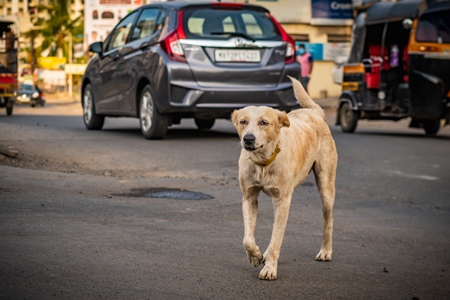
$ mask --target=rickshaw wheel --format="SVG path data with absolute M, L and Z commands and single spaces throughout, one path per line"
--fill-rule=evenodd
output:
M 432 136 L 436 135 L 440 128 L 440 119 L 436 119 L 438 120 L 428 120 L 422 121 L 422 123 L 423 129 L 424 129 L 427 136 Z
M 356 129 L 358 120 L 358 113 L 350 108 L 350 107 L 348 103 L 343 103 L 340 109 L 339 115 L 340 119 L 341 128 L 343 132 L 349 133 L 353 133 Z

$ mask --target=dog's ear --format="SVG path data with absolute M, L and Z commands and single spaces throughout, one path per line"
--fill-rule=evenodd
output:
M 235 127 L 237 126 L 238 118 L 239 118 L 239 114 L 241 110 L 234 110 L 231 116 L 232 123 L 233 123 Z
M 287 114 L 283 111 L 278 111 L 278 120 L 280 125 L 280 129 L 282 127 L 288 127 L 290 126 L 290 122 Z

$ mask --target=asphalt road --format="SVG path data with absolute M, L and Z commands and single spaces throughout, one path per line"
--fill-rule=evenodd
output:
M 199 132 L 189 120 L 170 129 L 165 140 L 151 142 L 140 137 L 137 119 L 108 119 L 103 131 L 86 131 L 83 126 L 78 105 L 50 104 L 43 108 L 16 107 L 12 117 L 0 116 L 0 146 L 18 150 L 20 155 L 15 159 L 0 157 L 0 299 L 348 299 L 448 299 L 450 294 L 450 155 L 450 128 L 444 128 L 436 138 L 425 137 L 421 130 L 407 129 L 407 122 L 360 122 L 356 134 L 343 134 L 333 123 L 334 114 L 326 114 L 339 152 L 333 250 L 333 262 L 316 262 L 314 258 L 320 247 L 322 226 L 320 199 L 311 176 L 295 191 L 279 264 L 278 280 L 271 282 L 258 280 L 259 268 L 253 268 L 247 261 L 242 244 L 243 230 L 237 164 L 240 149 L 235 131 L 228 121 L 219 121 L 211 131 Z M 257 242 L 263 250 L 268 245 L 273 218 L 272 204 L 268 197 L 262 195 L 256 233 Z M 190 191 L 212 196 L 206 200 L 155 198 L 149 193 L 165 189 L 173 196 Z

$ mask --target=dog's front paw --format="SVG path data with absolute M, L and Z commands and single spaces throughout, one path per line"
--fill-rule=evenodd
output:
M 246 251 L 247 255 L 248 258 L 250 263 L 253 264 L 254 267 L 258 267 L 262 262 L 263 261 L 263 257 L 259 250 L 256 253 L 252 254 L 248 251 Z
M 269 265 L 265 265 L 263 269 L 261 271 L 259 275 L 259 279 L 264 280 L 276 280 L 277 278 L 277 268 Z
M 321 249 L 317 255 L 316 256 L 316 260 L 319 261 L 331 261 L 332 257 L 332 251 L 330 250 Z

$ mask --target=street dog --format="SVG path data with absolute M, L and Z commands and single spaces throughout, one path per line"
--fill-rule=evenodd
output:
M 302 108 L 288 113 L 264 106 L 249 106 L 233 112 L 231 117 L 232 121 L 238 132 L 242 148 L 239 160 L 239 182 L 243 194 L 242 205 L 244 224 L 244 235 L 243 244 L 250 263 L 257 268 L 262 262 L 264 266 L 259 275 L 260 280 L 276 280 L 279 255 L 288 217 L 291 200 L 294 189 L 301 184 L 310 172 L 314 172 L 316 184 L 321 198 L 324 224 L 323 231 L 322 246 L 316 257 L 317 261 L 330 261 L 332 256 L 332 242 L 333 220 L 332 212 L 335 195 L 335 182 L 337 162 L 337 151 L 322 108 L 311 99 L 298 80 L 290 77 L 293 84 L 294 94 Z M 261 191 L 272 197 L 274 212 L 274 223 L 270 242 L 267 249 L 263 255 L 256 243 L 254 235 L 257 217 L 258 203 L 257 197 Z

